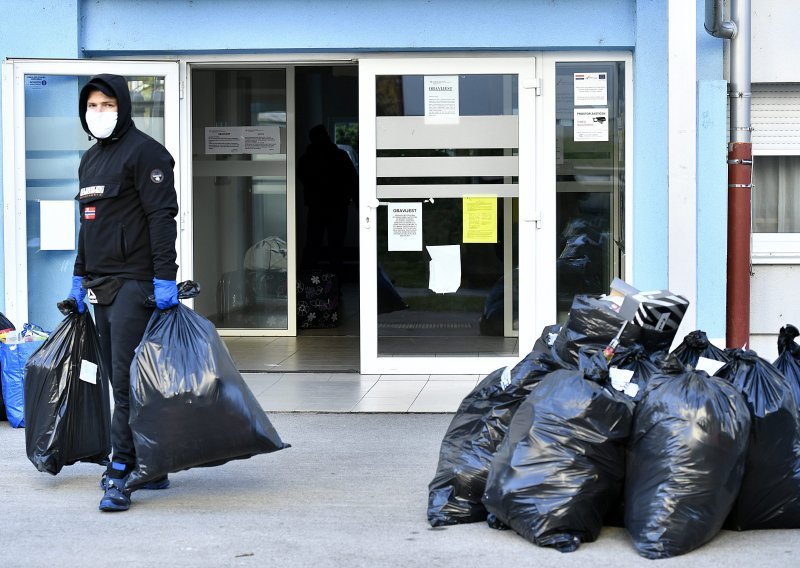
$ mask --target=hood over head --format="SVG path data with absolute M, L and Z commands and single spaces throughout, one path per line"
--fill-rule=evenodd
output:
M 82 89 L 79 98 L 79 116 L 84 131 L 92 137 L 85 118 L 88 98 L 91 92 L 98 90 L 117 99 L 118 109 L 118 115 L 116 127 L 108 138 L 97 141 L 101 143 L 113 142 L 128 130 L 133 124 L 131 114 L 131 97 L 126 79 L 122 76 L 110 74 L 101 74 L 92 77 Z

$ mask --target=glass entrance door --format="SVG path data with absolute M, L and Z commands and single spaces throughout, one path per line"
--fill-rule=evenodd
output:
M 3 64 L 3 120 L 4 124 L 3 157 L 5 288 L 6 315 L 18 326 L 28 321 L 50 330 L 63 318 L 55 304 L 64 299 L 70 289 L 79 224 L 75 196 L 78 192 L 78 166 L 82 155 L 93 143 L 83 130 L 78 115 L 78 98 L 81 89 L 93 75 L 106 72 L 127 77 L 132 99 L 132 116 L 136 126 L 166 146 L 176 161 L 175 184 L 180 187 L 178 128 L 178 63 L 83 61 L 10 60 Z
M 485 373 L 523 357 L 532 347 L 535 325 L 536 204 L 534 182 L 534 150 L 535 62 L 533 58 L 440 58 L 398 59 L 360 59 L 360 126 L 361 368 L 361 373 L 460 374 Z M 537 273 L 537 278 L 552 278 L 552 266 Z
M 222 333 L 241 335 L 295 335 L 295 320 L 293 316 L 294 280 L 294 202 L 288 188 L 293 185 L 293 168 L 286 166 L 294 143 L 287 125 L 289 68 L 197 68 L 191 70 L 192 226 L 193 274 L 208 292 L 195 299 L 194 309 L 212 321 Z

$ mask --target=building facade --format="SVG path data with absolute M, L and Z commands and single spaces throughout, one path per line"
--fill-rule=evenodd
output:
M 321 123 L 359 169 L 359 197 L 348 206 L 341 285 L 357 299 L 360 370 L 364 373 L 485 373 L 525 355 L 544 326 L 562 321 L 575 293 L 604 293 L 615 276 L 643 290 L 670 289 L 692 301 L 678 337 L 696 328 L 725 341 L 726 117 L 725 45 L 703 30 L 704 4 L 673 0 L 345 1 L 91 1 L 13 3 L 3 0 L 2 182 L 4 255 L 0 270 L 0 308 L 16 323 L 30 321 L 49 328 L 60 318 L 53 306 L 69 290 L 76 230 L 77 163 L 89 144 L 76 116 L 78 90 L 93 73 L 125 74 L 132 89 L 136 125 L 164 143 L 175 158 L 180 204 L 178 251 L 179 279 L 197 279 L 205 289 L 192 305 L 227 335 L 298 335 L 309 313 L 325 317 L 304 295 L 305 258 L 314 228 L 306 216 L 308 195 L 296 172 L 311 127 Z M 760 283 L 795 269 L 790 264 L 757 266 L 754 297 L 762 298 Z M 781 316 L 754 321 L 757 333 L 776 334 Z M 760 79 L 770 83 L 792 82 L 777 71 Z

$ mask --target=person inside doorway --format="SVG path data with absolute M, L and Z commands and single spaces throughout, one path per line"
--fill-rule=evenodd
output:
M 130 507 L 130 492 L 125 488 L 127 477 L 136 465 L 136 454 L 129 422 L 130 365 L 154 309 L 144 303 L 153 294 L 158 309 L 168 309 L 178 304 L 176 249 L 178 204 L 173 175 L 174 160 L 164 146 L 136 128 L 131 117 L 131 98 L 126 78 L 116 75 L 103 74 L 93 77 L 80 92 L 79 113 L 83 129 L 97 141 L 82 157 L 79 167 L 80 190 L 76 198 L 80 208 L 80 229 L 71 290 L 68 297 L 74 299 L 80 312 L 86 311 L 85 299 L 94 304 L 101 356 L 110 376 L 114 405 L 111 427 L 112 459 L 100 482 L 105 492 L 99 506 L 101 511 L 124 511 Z M 165 476 L 147 483 L 147 489 L 166 489 L 170 480 Z
M 320 268 L 322 264 L 323 239 L 327 237 L 328 258 L 331 271 L 341 276 L 344 252 L 344 242 L 346 234 L 348 207 L 350 202 L 358 203 L 358 174 L 347 153 L 334 144 L 324 126 L 320 124 L 313 127 L 309 132 L 310 143 L 298 161 L 297 175 L 304 188 L 304 203 L 308 210 L 306 241 L 302 262 L 302 269 Z

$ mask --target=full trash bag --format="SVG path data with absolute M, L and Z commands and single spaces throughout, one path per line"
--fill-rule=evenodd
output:
M 463 400 L 455 414 L 442 441 L 437 470 L 434 478 L 429 485 L 428 520 L 432 526 L 437 526 L 476 522 L 486 519 L 487 513 L 481 501 L 491 460 L 498 446 L 505 436 L 512 418 L 517 408 L 545 374 L 564 367 L 557 362 L 545 351 L 534 351 L 512 368 L 500 368 L 486 376 Z
M 110 426 L 110 403 L 107 371 L 102 363 L 97 330 L 88 310 L 81 314 L 72 299 L 73 308 L 40 347 L 29 359 L 25 368 L 24 397 L 26 424 L 26 448 L 28 457 L 38 470 L 55 475 L 64 467 L 80 461 L 105 464 L 111 451 Z
M 579 370 L 558 370 L 546 375 L 514 413 L 507 435 L 492 459 L 483 500 L 486 509 L 500 521 L 536 545 L 554 547 L 563 552 L 573 551 L 583 542 L 595 541 L 601 529 L 604 517 L 621 496 L 625 467 L 625 450 L 633 417 L 634 402 L 609 385 L 607 365 L 601 353 L 589 360 L 583 351 Z
M 774 361 L 773 365 L 781 372 L 788 382 L 795 396 L 795 400 L 800 406 L 800 346 L 795 342 L 795 338 L 800 335 L 800 331 L 794 326 L 789 324 L 784 326 L 779 330 L 778 347 L 779 357 Z
M 731 361 L 717 371 L 717 375 L 729 381 L 744 397 L 750 411 L 752 424 L 742 487 L 725 526 L 738 530 L 784 528 L 800 528 L 800 428 L 797 403 L 789 383 L 774 366 L 750 350 L 735 349 L 730 351 Z
M 651 377 L 646 393 L 637 407 L 629 446 L 625 487 L 625 524 L 640 555 L 650 559 L 671 557 L 686 553 L 708 542 L 719 532 L 736 498 L 741 484 L 750 429 L 750 414 L 742 396 L 726 381 L 685 365 L 671 356 L 664 364 L 662 372 Z
M 32 355 L 42 344 L 47 335 L 40 327 L 32 324 L 25 324 L 22 330 L 14 337 L 8 336 L 5 342 L 0 342 L 0 383 L 7 420 L 12 427 L 25 427 L 24 388 L 25 364 Z
M 219 465 L 235 459 L 245 459 L 257 454 L 273 452 L 288 447 L 281 439 L 258 402 L 243 380 L 213 324 L 183 304 L 167 310 L 155 310 L 148 324 L 131 366 L 130 424 L 138 463 L 126 484 L 133 491 L 149 481 L 166 474 L 195 467 Z
M 685 365 L 696 367 L 700 357 L 702 357 L 722 362 L 727 362 L 731 359 L 726 352 L 712 344 L 708 339 L 706 333 L 700 330 L 695 330 L 686 335 L 682 343 L 675 348 L 672 353 L 679 361 Z
M 609 363 L 610 371 L 612 375 L 612 386 L 614 381 L 613 372 L 613 368 L 618 368 L 623 370 L 632 372 L 629 383 L 637 386 L 632 390 L 627 391 L 636 403 L 641 400 L 651 377 L 661 371 L 654 360 L 661 356 L 663 352 L 658 352 L 655 354 L 649 354 L 639 343 L 628 347 L 624 347 L 616 349 Z
M 580 350 L 601 351 L 615 338 L 621 329 L 624 329 L 618 341 L 622 347 L 636 344 L 641 330 L 632 325 L 626 325 L 627 321 L 617 313 L 618 307 L 609 300 L 587 295 L 576 295 L 573 300 L 567 319 L 555 340 L 554 347 L 558 355 L 562 360 L 570 362 L 574 365 L 578 364 Z

